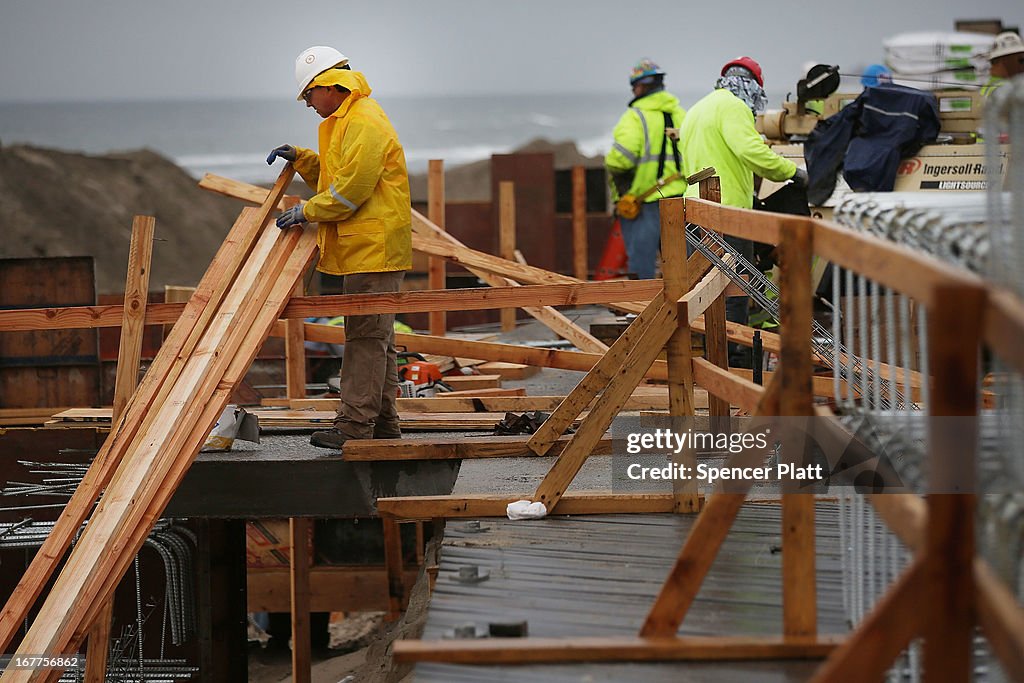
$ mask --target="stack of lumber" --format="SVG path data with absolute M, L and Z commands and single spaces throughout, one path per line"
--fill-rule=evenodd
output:
M 163 346 L 55 527 L 3 609 L 0 621 L 0 643 L 5 649 L 87 517 L 89 521 L 18 650 L 18 654 L 45 653 L 54 655 L 76 651 L 159 517 L 229 399 L 233 387 L 241 380 L 316 251 L 315 228 L 280 230 L 265 225 L 295 172 L 288 166 L 260 208 L 243 210 Z M 51 679 L 54 671 L 6 670 L 2 682 Z M 96 509 L 89 515 L 101 490 L 103 494 Z

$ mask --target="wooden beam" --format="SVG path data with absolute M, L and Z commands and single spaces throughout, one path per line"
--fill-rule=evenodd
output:
M 537 456 L 528 447 L 528 436 L 482 436 L 474 439 L 438 437 L 427 440 L 395 439 L 354 440 L 346 443 L 342 458 L 348 461 L 425 460 L 446 459 L 469 459 Z M 611 454 L 611 438 L 602 438 L 595 446 L 592 454 L 597 455 Z M 569 442 L 569 437 L 562 437 L 554 442 L 548 454 L 559 454 Z
M 65 508 L 60 518 L 8 599 L 0 616 L 0 650 L 8 646 L 17 628 L 24 620 L 48 578 L 54 571 L 91 510 L 94 502 L 120 464 L 123 452 L 134 436 L 134 427 L 161 391 L 164 379 L 178 363 L 176 356 L 194 345 L 199 333 L 194 328 L 204 327 L 209 318 L 210 302 L 219 302 L 227 286 L 226 282 L 234 275 L 249 252 L 259 229 L 260 215 L 269 218 L 270 206 L 264 211 L 244 210 L 215 256 L 169 338 L 165 342 L 138 389 L 135 401 L 131 402 L 123 420 L 116 425 L 118 435 L 107 440 Z M 293 172 L 289 169 L 288 177 L 283 172 L 267 202 L 275 203 Z
M 811 347 L 813 304 L 811 273 L 814 244 L 811 224 L 807 220 L 783 219 L 780 249 L 780 321 L 782 332 L 782 344 L 779 375 L 776 381 L 781 382 L 780 415 L 797 417 L 813 415 L 813 398 L 811 387 L 813 368 Z M 815 513 L 813 497 L 806 494 L 790 493 L 783 495 L 783 630 L 786 637 L 813 637 L 817 632 L 817 611 L 815 539 Z M 789 449 L 806 447 L 802 439 L 789 438 Z M 789 458 L 794 461 L 802 461 L 802 455 L 795 453 Z
M 601 354 L 529 347 L 491 342 L 472 341 L 443 337 L 396 333 L 396 344 L 416 351 L 456 357 L 510 362 L 538 366 L 587 372 L 602 358 Z M 307 340 L 344 343 L 344 330 L 333 326 L 306 323 L 305 327 Z M 664 379 L 667 375 L 664 361 L 656 361 L 645 376 L 656 379 Z
M 499 256 L 508 261 L 514 261 L 514 253 L 516 249 L 516 212 L 514 183 L 510 181 L 500 181 L 499 185 L 498 212 Z M 507 332 L 513 330 L 516 324 L 516 309 L 502 308 L 500 314 L 502 332 Z
M 291 547 L 289 572 L 290 576 L 290 605 L 292 636 L 291 641 L 292 679 L 293 683 L 311 683 L 311 675 L 310 570 L 311 558 L 309 550 L 309 543 L 311 528 L 311 520 L 304 518 L 290 518 L 289 523 L 289 535 Z
M 619 371 L 611 380 L 606 388 L 596 400 L 587 418 L 572 436 L 570 443 L 558 457 L 534 494 L 533 501 L 544 503 L 549 513 L 556 509 L 559 500 L 628 397 L 651 366 L 677 327 L 677 312 L 673 303 L 667 301 L 654 315 L 650 323 L 641 333 L 636 347 L 630 350 Z
M 124 307 L 125 315 L 120 337 L 112 413 L 112 421 L 119 420 L 137 386 L 142 347 L 143 325 L 148 298 L 155 222 L 154 217 L 137 215 L 133 220 L 125 290 Z M 106 677 L 113 612 L 113 600 L 109 600 L 89 633 L 85 678 L 87 683 L 102 683 Z
M 576 278 L 580 280 L 588 280 L 589 272 L 587 258 L 588 250 L 586 187 L 586 169 L 581 165 L 575 165 L 572 169 L 572 198 L 573 254 L 573 271 Z
M 530 494 L 468 494 L 464 495 L 380 498 L 376 502 L 379 515 L 406 520 L 446 518 L 467 518 L 506 517 L 506 508 L 509 503 L 528 498 Z M 623 513 L 652 514 L 673 512 L 674 500 L 671 493 L 624 494 L 601 492 L 570 492 L 562 495 L 556 514 L 574 515 L 589 514 L 616 514 Z
M 683 422 L 679 418 L 691 418 L 695 413 L 692 362 L 692 343 L 689 313 L 689 297 L 702 288 L 700 284 L 687 292 L 688 278 L 686 248 L 686 220 L 684 215 L 682 198 L 661 199 L 658 204 L 660 217 L 662 268 L 665 301 L 680 301 L 685 296 L 677 318 L 677 325 L 665 347 L 668 369 L 669 413 L 676 428 L 682 431 Z M 675 500 L 675 511 L 681 513 L 695 513 L 701 511 L 696 478 L 687 480 L 673 479 L 672 483 Z M 696 472 L 696 453 L 692 447 L 672 455 L 673 462 Z
M 33 646 L 48 652 L 64 651 L 82 622 L 88 620 L 91 605 L 108 597 L 127 564 L 121 565 L 120 571 L 106 571 L 120 563 L 130 563 L 130 554 L 140 546 L 149 527 L 171 494 L 167 489 L 176 480 L 161 476 L 164 461 L 187 468 L 190 457 L 177 464 L 172 460 L 179 446 L 177 434 L 168 440 L 164 434 L 179 422 L 167 410 L 159 410 L 154 429 L 139 435 L 162 447 L 159 453 L 167 453 L 155 471 L 138 458 L 119 470 L 75 550 L 22 645 L 32 651 Z M 239 354 L 240 341 L 250 336 L 265 337 L 313 249 L 313 231 L 287 231 L 281 236 L 267 230 L 268 239 L 259 242 L 203 338 L 192 354 L 201 360 L 188 366 L 165 401 L 174 411 L 189 410 L 193 402 L 201 402 L 203 419 L 196 421 L 192 436 L 203 439 L 223 406 L 202 396 L 206 386 L 215 387 L 219 381 L 217 369 L 241 360 L 247 363 L 255 354 L 258 341 Z M 278 267 L 278 260 L 295 261 L 294 280 L 259 279 L 264 262 L 272 273 Z M 121 528 L 132 529 L 132 542 L 124 545 L 121 553 L 109 553 L 109 539 L 118 538 Z M 244 313 L 233 328 L 223 314 L 237 308 Z M 241 324 L 252 308 L 257 313 L 256 326 Z M 213 392 L 218 401 L 227 401 L 227 386 Z M 266 258 L 280 240 L 280 249 L 273 255 L 273 266 Z M 274 297 L 261 301 L 257 289 L 265 296 L 272 291 Z M 150 513 L 148 500 L 160 508 Z M 221 332 L 222 328 L 227 334 L 227 344 Z
M 686 199 L 686 213 L 688 222 L 728 235 L 770 244 L 778 244 L 780 239 L 779 216 L 767 212 L 723 206 L 709 193 L 706 197 Z
M 286 395 L 290 398 L 295 399 L 306 398 L 306 381 L 307 377 L 305 344 L 304 321 L 300 319 L 290 319 L 286 321 L 285 352 Z M 300 281 L 297 285 L 293 294 L 300 297 L 303 293 L 304 283 Z
M 814 640 L 785 639 L 776 637 L 748 637 L 709 636 L 670 638 L 590 637 L 556 639 L 552 638 L 490 638 L 478 640 L 399 640 L 394 643 L 393 651 L 396 661 L 403 663 L 426 662 L 443 662 L 457 664 L 525 664 L 589 662 L 717 661 L 779 659 L 818 659 L 826 657 L 843 639 L 838 636 Z
M 387 595 L 388 591 L 386 570 L 383 565 L 365 566 L 314 566 L 309 570 L 310 596 L 310 612 L 339 612 L 388 611 Z M 247 572 L 247 586 L 246 597 L 248 611 L 287 612 L 291 609 L 289 568 L 250 568 Z M 404 584 L 409 591 L 416 580 L 417 570 L 406 568 L 402 575 Z
M 922 563 L 919 559 L 906 569 L 849 638 L 835 650 L 815 673 L 811 683 L 859 683 L 863 681 L 881 681 L 892 666 L 895 659 L 921 631 L 923 624 L 921 608 L 929 600 L 925 590 Z
M 425 412 L 432 413 L 485 412 L 504 412 L 553 411 L 564 400 L 565 396 L 451 396 L 449 392 L 431 397 L 419 398 L 399 398 L 397 406 L 401 413 Z M 659 387 L 638 387 L 623 406 L 623 410 L 631 411 L 648 410 L 666 410 L 668 405 L 667 392 Z M 312 409 L 323 411 L 337 410 L 339 399 L 305 399 L 269 398 L 262 400 L 262 405 L 269 407 L 286 407 L 295 410 Z M 698 393 L 695 403 L 697 408 L 706 407 L 706 403 Z
M 395 621 L 400 617 L 404 602 L 405 588 L 402 578 L 404 564 L 400 529 L 398 521 L 394 518 L 386 517 L 382 519 L 385 563 L 386 572 L 388 580 L 388 600 L 387 621 Z
M 957 287 L 937 286 L 934 295 L 939 304 L 928 310 L 928 352 L 931 375 L 937 379 L 932 388 L 929 409 L 929 474 L 928 517 L 923 554 L 925 590 L 928 597 L 924 605 L 924 664 L 931 680 L 962 681 L 971 678 L 974 625 L 978 619 L 973 568 L 976 546 L 975 538 L 977 478 L 978 402 L 980 340 L 986 293 L 981 286 Z
M 225 196 L 245 201 L 257 205 L 265 204 L 269 192 L 264 188 L 213 174 L 206 173 L 197 185 L 201 188 Z M 279 211 L 283 211 L 299 203 L 301 199 L 296 196 L 282 194 L 276 200 L 273 208 Z
M 445 230 L 445 192 L 444 161 L 437 159 L 428 160 L 428 176 L 427 180 L 428 202 L 428 216 L 431 222 L 441 230 Z M 428 285 L 431 290 L 442 290 L 447 288 L 446 273 L 446 263 L 443 258 L 435 257 L 430 257 L 428 261 Z M 430 334 L 437 336 L 444 336 L 447 330 L 446 311 L 430 311 L 429 320 L 429 326 Z

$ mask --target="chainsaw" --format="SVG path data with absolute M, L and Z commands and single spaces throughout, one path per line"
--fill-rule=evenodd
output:
M 399 396 L 406 398 L 414 398 L 431 397 L 440 392 L 449 392 L 453 389 L 443 381 L 443 376 L 438 366 L 426 360 L 422 355 L 412 352 L 399 352 L 397 357 L 399 380 Z

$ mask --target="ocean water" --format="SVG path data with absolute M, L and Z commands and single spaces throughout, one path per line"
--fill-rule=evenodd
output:
M 284 100 L 224 100 L 204 101 L 0 104 L 0 144 L 24 143 L 86 153 L 101 153 L 142 148 L 152 149 L 176 162 L 197 178 L 207 171 L 249 182 L 272 182 L 279 171 L 266 166 L 265 158 L 271 148 L 286 143 L 315 148 L 319 116 L 299 102 Z M 410 173 L 425 172 L 429 159 L 440 158 L 451 167 L 512 150 L 538 137 L 554 142 L 573 141 L 585 155 L 603 154 L 609 147 L 612 128 L 628 102 L 628 93 L 581 95 L 513 95 L 466 97 L 379 97 L 405 147 Z

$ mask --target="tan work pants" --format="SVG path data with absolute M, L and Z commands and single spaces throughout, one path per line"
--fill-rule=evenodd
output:
M 341 374 L 341 401 L 335 423 L 336 429 L 350 438 L 359 439 L 372 439 L 375 424 L 398 429 L 397 393 L 398 381 L 394 328 L 395 314 L 375 314 L 377 315 L 346 316 L 344 325 L 346 336 Z M 348 294 L 398 292 L 404 276 L 404 271 L 351 274 L 344 276 L 343 293 Z

